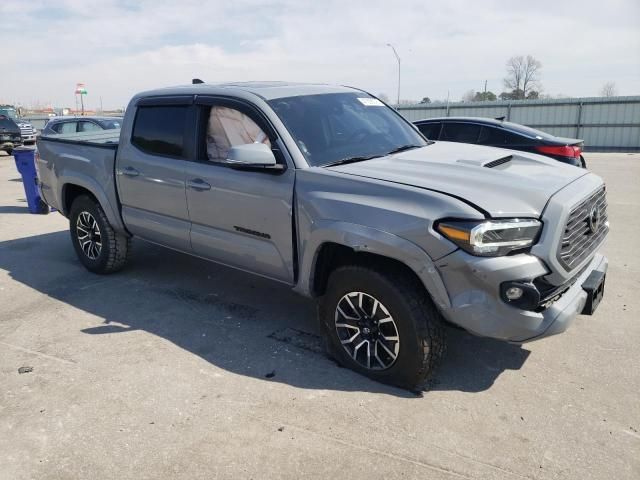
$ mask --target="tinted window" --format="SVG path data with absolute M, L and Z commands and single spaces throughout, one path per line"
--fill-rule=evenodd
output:
M 455 142 L 470 143 L 476 143 L 480 133 L 480 125 L 468 123 L 447 123 L 445 122 L 441 133 L 440 140 Z
M 508 122 L 503 122 L 504 127 L 515 132 L 520 133 L 527 136 L 539 139 L 543 139 L 552 140 L 555 138 L 554 136 L 545 132 L 529 127 L 519 124 Z
M 178 157 L 183 155 L 184 133 L 186 122 L 187 106 L 175 106 L 147 106 L 139 107 L 136 115 L 132 138 L 132 143 L 141 149 L 153 154 Z
M 425 140 L 393 110 L 378 100 L 362 92 L 307 95 L 275 99 L 268 102 L 281 119 L 296 142 L 308 163 L 313 166 L 320 166 L 355 157 L 369 157 L 382 156 L 402 146 L 409 145 L 422 146 L 426 145 Z
M 438 123 L 426 123 L 418 126 L 418 128 L 423 135 L 427 138 L 433 140 L 438 140 L 439 135 L 441 126 L 441 123 L 437 122 Z
M 102 128 L 98 125 L 92 122 L 86 121 L 80 121 L 78 124 L 78 132 L 87 132 L 98 131 L 102 131 Z
M 483 126 L 478 141 L 479 144 L 486 145 L 496 145 L 494 146 L 504 145 L 506 141 L 505 131 L 495 127 Z

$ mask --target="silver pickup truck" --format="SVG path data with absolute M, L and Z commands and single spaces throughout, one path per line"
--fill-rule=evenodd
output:
M 327 340 L 328 351 L 338 362 L 375 379 L 408 388 L 419 386 L 430 376 L 444 350 L 444 322 L 454 324 L 474 334 L 519 343 L 563 332 L 578 314 L 592 314 L 603 294 L 607 260 L 597 252 L 608 232 L 604 181 L 590 172 L 530 153 L 455 143 L 429 141 L 394 110 L 364 91 L 346 87 L 277 83 L 240 83 L 215 85 L 202 84 L 150 91 L 136 95 L 128 106 L 121 131 L 75 136 L 42 137 L 38 141 L 39 184 L 43 198 L 70 220 L 71 241 L 80 260 L 93 273 L 111 273 L 125 266 L 132 236 L 285 283 L 299 293 L 318 299 L 320 324 Z

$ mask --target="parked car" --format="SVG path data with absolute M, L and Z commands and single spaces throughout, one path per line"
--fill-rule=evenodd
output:
M 81 117 L 73 116 L 52 117 L 47 123 L 41 133 L 44 136 L 53 134 L 100 131 L 121 128 L 123 118 L 118 117 L 80 116 Z
M 579 313 L 592 314 L 602 297 L 608 262 L 598 251 L 608 232 L 604 181 L 593 173 L 525 152 L 506 154 L 502 149 L 445 142 L 428 142 L 398 113 L 365 92 L 349 87 L 276 83 L 193 85 L 136 94 L 128 106 L 120 134 L 75 134 L 39 137 L 37 166 L 42 197 L 70 220 L 71 242 L 81 263 L 91 272 L 104 274 L 119 270 L 127 263 L 132 236 L 279 281 L 319 302 L 319 322 L 331 355 L 340 363 L 377 380 L 409 388 L 421 385 L 437 365 L 444 348 L 443 322 L 451 322 L 475 334 L 519 343 L 561 333 Z
M 586 168 L 586 163 L 582 154 L 584 142 L 580 139 L 557 137 L 537 129 L 499 119 L 494 119 L 479 117 L 440 117 L 413 122 L 428 139 L 455 142 L 469 143 L 525 151 L 545 155 L 561 162 Z
M 22 138 L 20 129 L 16 123 L 9 117 L 5 115 L 0 115 L 0 150 L 6 152 L 11 156 L 14 148 L 22 145 Z

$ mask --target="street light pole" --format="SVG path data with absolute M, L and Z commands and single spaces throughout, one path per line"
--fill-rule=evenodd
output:
M 401 60 L 395 48 L 392 44 L 388 43 L 387 42 L 387 46 L 388 46 L 392 49 L 397 61 L 398 65 L 398 76 L 397 97 L 397 109 L 400 105 L 400 97 L 401 75 Z

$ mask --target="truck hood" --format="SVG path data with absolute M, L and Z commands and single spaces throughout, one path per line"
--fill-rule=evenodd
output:
M 551 196 L 575 180 L 590 173 L 583 169 L 561 163 L 543 156 L 518 151 L 451 142 L 436 142 L 427 146 L 392 155 L 360 162 L 327 168 L 334 171 L 436 191 L 461 199 L 493 217 L 539 217 Z

